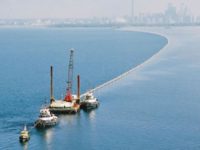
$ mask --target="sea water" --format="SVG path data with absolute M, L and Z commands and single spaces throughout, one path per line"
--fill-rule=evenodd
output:
M 105 146 L 112 144 L 114 149 L 153 150 L 200 150 L 200 91 L 200 46 L 199 42 L 200 36 L 200 27 L 175 27 L 167 28 L 157 27 L 151 28 L 131 29 L 134 30 L 157 33 L 163 35 L 168 38 L 168 43 L 161 51 L 132 72 L 121 80 L 98 91 L 99 98 L 106 104 L 102 106 L 106 112 L 107 116 L 99 115 L 102 117 L 107 118 L 103 129 L 98 128 L 98 131 L 103 131 L 98 134 L 101 138 L 101 141 L 104 141 L 105 149 L 113 149 Z M 103 136 L 104 133 L 112 133 L 106 141 L 106 136 Z M 114 105 L 109 105 L 110 100 L 114 101 Z M 102 119 L 96 118 L 97 122 L 98 122 Z M 98 110 L 98 115 L 101 113 Z
M 52 28 L 2 28 L 0 31 L 0 149 L 48 149 L 52 150 L 73 149 L 124 149 L 122 148 L 130 149 L 135 142 L 144 140 L 142 136 L 133 141 L 134 134 L 141 131 L 136 129 L 134 125 L 148 126 L 148 124 L 144 124 L 142 119 L 139 125 L 133 123 L 136 116 L 130 118 L 130 114 L 133 111 L 137 113 L 137 109 L 130 105 L 129 100 L 129 96 L 133 91 L 129 89 L 105 94 L 98 93 L 100 104 L 99 108 L 90 112 L 86 112 L 82 111 L 75 115 L 63 115 L 59 116 L 59 122 L 57 126 L 44 130 L 40 130 L 32 129 L 33 125 L 39 114 L 39 109 L 46 101 L 49 102 L 50 77 L 49 72 L 51 64 L 54 66 L 54 92 L 57 99 L 62 98 L 65 94 L 66 89 L 69 54 L 69 49 L 74 47 L 74 74 L 73 91 L 76 92 L 76 75 L 80 74 L 81 78 L 81 91 L 82 93 L 99 85 L 144 62 L 157 52 L 167 44 L 167 39 L 158 35 L 139 32 L 129 32 L 110 29 L 84 28 L 70 28 L 66 29 Z M 25 144 L 20 144 L 18 140 L 19 133 L 25 123 L 31 131 L 31 138 L 29 142 Z M 144 110 L 143 115 L 148 115 Z M 148 91 L 143 91 L 143 95 Z

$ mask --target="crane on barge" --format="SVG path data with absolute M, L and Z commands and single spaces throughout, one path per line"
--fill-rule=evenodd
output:
M 73 57 L 74 49 L 71 49 L 70 52 L 70 56 L 68 68 L 68 79 L 67 84 L 66 95 L 64 99 L 64 100 L 68 102 L 72 102 L 73 97 L 72 96 L 72 90 L 73 76 Z
M 80 107 L 79 103 L 80 99 L 80 94 L 74 95 L 72 95 L 72 91 L 73 75 L 73 59 L 74 49 L 71 49 L 70 51 L 70 55 L 68 69 L 68 78 L 67 83 L 66 94 L 64 98 L 65 99 L 58 100 L 54 100 L 53 93 L 53 87 L 51 87 L 51 102 L 49 106 L 50 111 L 53 113 L 77 113 L 79 111 Z M 78 83 L 78 88 L 77 90 L 79 94 L 80 92 L 80 81 L 79 76 L 77 77 Z M 51 73 L 51 80 L 53 81 L 53 77 L 53 73 Z M 52 82 L 51 81 L 51 86 L 53 86 L 53 82 Z M 53 72 L 53 69 L 50 70 Z

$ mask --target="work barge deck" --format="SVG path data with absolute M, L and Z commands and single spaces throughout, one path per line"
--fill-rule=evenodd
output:
M 80 77 L 78 74 L 77 79 L 77 95 L 72 95 L 72 90 L 73 72 L 73 57 L 74 51 L 72 48 L 70 51 L 69 65 L 68 68 L 68 75 L 67 88 L 66 93 L 64 99 L 58 100 L 57 101 L 54 97 L 53 88 L 53 66 L 50 67 L 50 104 L 48 107 L 51 113 L 60 114 L 74 114 L 78 112 L 79 112 L 80 108 Z
M 80 111 L 80 108 L 83 108 L 83 109 L 88 108 L 90 109 L 97 108 L 99 104 L 98 100 L 92 95 L 93 94 L 88 92 L 81 95 L 80 94 L 80 77 L 81 76 L 77 75 L 77 92 L 76 94 L 72 94 L 72 89 L 73 71 L 73 55 L 74 51 L 72 48 L 70 51 L 69 65 L 68 68 L 68 77 L 66 93 L 64 99 L 56 100 L 54 97 L 54 93 L 53 78 L 53 66 L 50 67 L 50 103 L 48 107 L 51 113 L 58 114 L 74 114 Z M 81 98 L 82 95 L 82 100 Z M 86 99 L 83 98 L 85 97 Z M 89 97 L 90 99 L 87 98 Z M 81 106 L 82 104 L 82 107 Z

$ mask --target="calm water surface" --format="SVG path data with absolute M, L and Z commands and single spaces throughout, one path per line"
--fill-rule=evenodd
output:
M 76 115 L 64 115 L 59 117 L 59 123 L 56 127 L 41 131 L 34 129 L 31 130 L 31 139 L 26 145 L 21 145 L 18 141 L 19 131 L 25 123 L 31 128 L 38 115 L 40 107 L 45 101 L 49 99 L 49 69 L 50 65 L 54 65 L 55 85 L 55 97 L 60 99 L 65 91 L 67 75 L 67 68 L 69 53 L 68 49 L 75 48 L 75 53 L 74 62 L 75 64 L 74 75 L 81 74 L 81 90 L 82 92 L 101 84 L 142 63 L 160 50 L 168 41 L 163 37 L 146 33 L 117 31 L 109 29 L 26 29 L 6 28 L 0 30 L 0 103 L 0 149 L 47 149 L 51 150 L 68 149 L 124 149 L 122 148 L 131 149 L 131 145 L 134 144 L 132 140 L 136 131 L 134 127 L 133 118 L 127 115 L 130 110 L 134 109 L 132 103 L 127 104 L 128 97 L 124 98 L 124 95 L 120 93 L 107 93 L 107 97 L 97 93 L 100 99 L 101 105 L 99 109 L 89 112 L 82 111 Z M 128 90 L 125 95 L 133 93 Z

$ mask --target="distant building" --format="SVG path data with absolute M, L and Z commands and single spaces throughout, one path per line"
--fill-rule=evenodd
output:
M 176 7 L 174 6 L 170 3 L 169 2 L 167 9 L 166 8 L 164 15 L 165 13 L 165 20 L 166 22 L 165 23 L 171 24 L 175 24 L 178 20 L 177 14 Z

